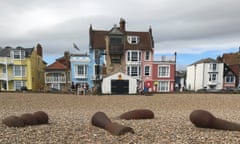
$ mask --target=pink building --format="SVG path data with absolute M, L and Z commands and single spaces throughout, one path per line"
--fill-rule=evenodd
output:
M 97 30 L 93 29 L 91 24 L 89 31 L 90 39 L 90 54 L 95 55 L 101 51 L 105 54 L 102 57 L 104 61 L 104 65 L 106 72 L 102 73 L 103 75 L 104 86 L 112 86 L 104 93 L 118 94 L 122 94 L 132 93 L 138 93 L 135 90 L 136 86 L 139 92 L 143 90 L 151 92 L 165 92 L 174 91 L 175 75 L 175 63 L 176 65 L 175 57 L 170 57 L 174 59 L 162 59 L 159 61 L 154 61 L 154 42 L 152 34 L 152 28 L 150 27 L 148 31 L 131 31 L 127 30 L 126 25 L 126 21 L 121 18 L 119 24 L 119 28 L 116 24 L 109 30 Z M 116 79 L 115 74 L 124 75 L 129 75 L 128 79 Z M 138 83 L 130 83 L 135 80 Z M 134 92 L 131 87 L 134 85 Z M 96 59 L 92 60 L 95 61 Z
M 152 72 L 152 81 L 150 84 L 150 86 L 149 91 L 158 92 L 173 92 L 175 88 L 175 80 L 176 62 L 176 55 L 172 57 L 168 57 L 162 56 L 160 61 L 153 61 Z

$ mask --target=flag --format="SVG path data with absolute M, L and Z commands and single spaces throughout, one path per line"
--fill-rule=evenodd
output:
M 76 44 L 74 43 L 73 42 L 73 46 L 76 50 L 80 51 L 80 50 Z

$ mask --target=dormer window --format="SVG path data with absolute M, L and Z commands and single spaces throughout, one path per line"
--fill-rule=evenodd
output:
M 16 59 L 24 59 L 25 57 L 25 51 L 23 50 L 14 50 L 13 53 L 13 58 Z
M 128 36 L 127 39 L 129 44 L 137 44 L 141 41 L 140 40 L 139 36 Z

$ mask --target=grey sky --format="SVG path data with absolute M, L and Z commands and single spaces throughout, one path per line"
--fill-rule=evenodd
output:
M 38 43 L 42 44 L 44 51 L 44 55 L 63 55 L 63 51 L 77 52 L 72 46 L 75 42 L 83 52 L 88 49 L 89 37 L 88 31 L 91 23 L 94 29 L 105 30 L 111 29 L 114 24 L 118 24 L 121 17 L 126 20 L 126 30 L 148 31 L 149 27 L 152 27 L 155 44 L 155 52 L 162 53 L 173 53 L 176 51 L 179 53 L 199 53 L 210 50 L 223 50 L 235 47 L 239 47 L 240 31 L 240 0 L 203 0 L 199 1 L 193 0 L 129 0 L 122 1 L 106 0 L 15 0 L 0 0 L 0 34 L 0 47 L 10 46 L 14 47 L 18 46 L 29 47 L 33 47 Z

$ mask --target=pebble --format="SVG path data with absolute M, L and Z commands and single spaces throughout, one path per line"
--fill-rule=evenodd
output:
M 48 113 L 49 117 L 49 124 L 45 125 L 29 126 L 18 128 L 8 127 L 0 122 L 0 143 L 13 144 L 25 143 L 38 144 L 65 144 L 63 143 L 72 144 L 143 144 L 202 144 L 200 143 L 209 144 L 215 143 L 222 144 L 240 144 L 240 132 L 236 131 L 226 131 L 209 129 L 197 128 L 189 122 L 189 114 L 196 109 L 204 109 L 210 111 L 217 117 L 240 123 L 240 115 L 237 114 L 240 107 L 240 100 L 238 95 L 218 94 L 157 94 L 151 97 L 139 96 L 80 96 L 68 94 L 58 94 L 32 93 L 1 93 L 0 98 L 0 116 L 1 120 L 10 115 L 20 115 L 24 113 L 31 113 L 42 110 Z M 102 111 L 106 113 L 112 121 L 134 128 L 135 134 L 128 133 L 120 136 L 113 136 L 103 129 L 92 126 L 90 122 L 92 115 L 98 111 Z M 156 118 L 149 120 L 120 120 L 115 117 L 127 111 L 142 108 L 149 109 L 154 112 Z

